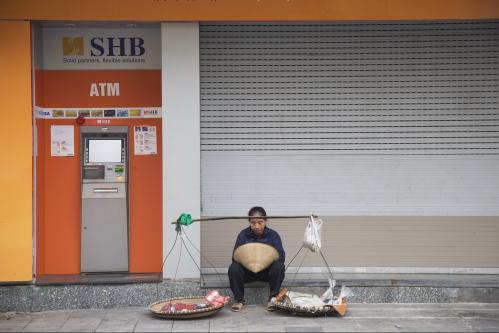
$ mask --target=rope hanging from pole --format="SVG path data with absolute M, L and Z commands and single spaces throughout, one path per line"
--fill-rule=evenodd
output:
M 167 260 L 171 255 L 178 242 L 180 249 L 173 278 L 175 281 L 183 258 L 183 248 L 191 259 L 200 274 L 200 282 L 202 286 L 206 285 L 200 264 L 196 260 L 187 243 L 189 243 L 192 250 L 198 252 L 203 261 L 209 264 L 214 270 L 223 285 L 223 281 L 216 268 L 201 252 L 189 238 L 184 228 L 196 222 L 207 221 L 242 219 L 251 219 L 251 216 L 241 216 L 221 217 L 198 219 L 193 219 L 191 215 L 186 213 L 182 213 L 173 224 L 175 224 L 175 238 L 172 246 L 163 261 L 161 271 L 162 271 Z M 321 232 L 322 220 L 313 214 L 304 216 L 265 216 L 266 219 L 281 219 L 306 218 L 310 219 L 305 231 L 303 243 L 291 260 L 285 268 L 286 271 L 304 248 L 319 254 L 325 265 L 330 278 L 329 281 L 330 288 L 324 294 L 331 295 L 331 300 L 326 302 L 333 302 L 333 292 L 335 282 L 331 267 L 327 261 L 321 249 Z M 183 302 L 173 306 L 174 299 L 172 298 L 175 287 L 170 289 L 165 291 L 171 295 L 161 308 L 163 314 L 167 311 L 171 312 L 180 309 L 185 310 Z M 294 286 L 297 275 L 302 267 L 309 251 L 306 251 L 297 268 L 292 279 L 291 286 Z M 204 299 L 211 301 L 208 297 L 213 292 L 219 295 L 218 291 L 214 290 L 207 295 Z M 225 297 L 219 296 L 224 300 L 222 306 L 227 303 L 229 297 Z M 159 298 L 159 282 L 156 287 L 157 294 Z M 339 297 L 341 304 L 341 298 L 343 294 L 343 287 Z M 336 303 L 326 303 L 333 304 L 334 309 Z
M 177 220 L 171 223 L 176 225 L 175 229 L 177 236 L 172 248 L 169 252 L 163 263 L 163 265 L 175 246 L 178 235 L 180 234 L 182 243 L 187 249 L 185 242 L 183 240 L 183 235 L 185 235 L 191 245 L 200 255 L 215 271 L 219 275 L 216 271 L 216 269 L 210 261 L 202 255 L 200 250 L 196 248 L 187 236 L 182 230 L 182 226 L 188 226 L 196 222 L 225 220 L 242 219 L 249 219 L 251 216 L 238 216 L 218 217 L 194 219 L 192 218 L 191 214 L 185 213 L 181 213 Z M 319 216 L 311 214 L 309 215 L 269 216 L 265 216 L 266 219 L 299 219 L 308 218 L 313 219 Z M 328 271 L 330 278 L 334 280 L 334 277 L 330 266 L 320 248 L 315 252 L 318 252 Z M 305 246 L 303 244 L 285 268 L 286 272 L 293 261 Z M 190 252 L 188 253 L 199 271 L 202 279 L 202 273 L 201 269 L 195 261 Z M 296 275 L 303 265 L 303 259 L 299 265 L 292 281 L 296 278 Z

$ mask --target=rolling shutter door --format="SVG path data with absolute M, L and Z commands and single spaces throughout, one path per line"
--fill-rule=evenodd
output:
M 499 215 L 499 44 L 499 21 L 467 21 L 463 22 L 408 22 L 292 24 L 288 23 L 204 24 L 200 25 L 201 102 L 202 214 L 208 216 L 243 214 L 253 205 L 262 205 L 272 214 L 316 213 L 322 216 L 444 216 Z M 217 251 L 210 252 L 213 235 L 209 231 L 202 236 L 204 250 L 216 261 Z M 280 233 L 302 233 L 304 229 L 283 225 Z M 235 236 L 228 235 L 230 247 Z

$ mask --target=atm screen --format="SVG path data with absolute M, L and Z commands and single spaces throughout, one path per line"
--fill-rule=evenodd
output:
M 88 139 L 88 162 L 93 163 L 122 163 L 122 144 L 123 140 L 117 139 L 108 139 L 102 140 Z

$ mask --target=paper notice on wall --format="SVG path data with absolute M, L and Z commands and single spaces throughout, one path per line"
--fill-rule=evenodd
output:
M 134 149 L 135 155 L 150 155 L 157 154 L 157 143 L 156 126 L 134 126 Z
M 74 125 L 51 125 L 51 156 L 74 156 Z

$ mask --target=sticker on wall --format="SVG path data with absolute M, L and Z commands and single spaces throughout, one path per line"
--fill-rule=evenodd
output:
M 51 156 L 74 156 L 74 125 L 51 125 Z
M 160 117 L 161 113 L 160 114 L 160 109 L 156 108 L 146 108 L 148 109 L 143 109 L 142 116 L 146 118 L 156 118 Z
M 115 117 L 116 115 L 116 111 L 114 110 L 104 110 L 104 117 Z
M 157 143 L 156 126 L 134 126 L 134 151 L 135 155 L 150 155 L 157 154 Z
M 50 118 L 51 116 L 51 111 L 40 109 L 35 109 L 36 111 L 36 117 L 39 118 Z
M 66 110 L 65 115 L 68 118 L 76 118 L 77 116 L 77 111 L 75 110 Z
M 90 110 L 80 110 L 79 113 L 80 116 L 85 117 L 90 117 Z
M 119 109 L 118 111 L 117 109 L 117 117 L 126 117 L 124 118 L 128 117 L 128 110 Z
M 91 117 L 98 118 L 102 118 L 103 116 L 103 110 L 91 110 Z
M 56 118 L 60 117 L 64 117 L 64 110 L 53 110 L 52 113 L 52 117 Z
M 141 115 L 141 110 L 139 109 L 133 109 L 129 110 L 129 116 L 132 117 L 140 117 Z

